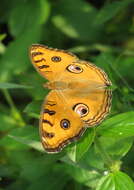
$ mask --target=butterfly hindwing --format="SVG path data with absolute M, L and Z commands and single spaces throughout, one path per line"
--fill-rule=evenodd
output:
M 80 137 L 84 131 L 85 129 L 82 121 L 78 115 L 74 112 L 70 108 L 64 99 L 60 94 L 58 91 L 52 90 L 48 95 L 44 103 L 43 103 L 40 121 L 40 134 L 42 141 L 42 143 L 44 147 L 47 152 L 57 152 L 61 151 L 63 147 L 72 141 Z
M 76 112 L 81 118 L 86 125 L 87 123 L 87 127 L 92 127 L 99 124 L 101 122 L 102 122 L 109 112 L 111 107 L 111 101 L 112 95 L 111 90 L 103 88 L 94 89 L 87 91 L 83 94 L 83 92 L 75 90 L 67 90 L 62 92 L 66 98 L 69 102 L 70 106 L 74 112 Z

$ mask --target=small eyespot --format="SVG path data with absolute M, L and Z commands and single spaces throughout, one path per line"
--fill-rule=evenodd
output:
M 80 103 L 76 104 L 73 108 L 73 109 L 76 113 L 80 115 L 80 117 L 84 117 L 85 116 L 89 113 L 89 109 L 87 105 Z
M 59 56 L 54 56 L 50 59 L 54 62 L 60 62 L 61 61 L 61 57 Z
M 70 127 L 70 121 L 66 119 L 62 119 L 60 122 L 60 126 L 64 129 L 66 130 L 67 129 Z
M 78 74 L 82 72 L 83 72 L 83 70 L 81 66 L 74 64 L 72 64 L 68 66 L 67 67 L 66 69 L 71 72 L 74 73 Z

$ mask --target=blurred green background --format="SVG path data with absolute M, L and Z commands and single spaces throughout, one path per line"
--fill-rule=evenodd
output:
M 38 0 L 1 0 L 0 3 L 0 102 L 0 190 L 56 190 L 87 190 L 134 190 L 134 149 L 133 145 L 134 139 L 134 113 L 133 108 L 134 104 L 134 92 L 133 88 L 134 78 L 134 0 Z M 97 128 L 89 129 L 79 141 L 70 145 L 58 154 L 46 154 L 41 146 L 38 131 L 38 121 L 41 104 L 48 91 L 41 86 L 45 80 L 38 75 L 29 60 L 28 49 L 34 43 L 40 43 L 54 48 L 65 49 L 74 53 L 82 59 L 93 62 L 107 72 L 113 84 L 113 94 L 112 109 L 110 114 L 104 122 Z

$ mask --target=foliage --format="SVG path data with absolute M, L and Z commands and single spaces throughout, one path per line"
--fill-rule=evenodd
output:
M 92 190 L 134 190 L 134 185 L 133 181 L 134 175 L 134 159 L 133 155 L 134 127 L 134 116 L 133 105 L 134 101 L 133 88 L 134 37 L 134 22 L 133 18 L 134 0 L 105 0 L 101 1 L 83 0 L 17 0 L 3 0 L 0 6 L 0 88 L 1 92 L 0 97 L 0 163 L 0 190 L 19 190 L 23 189 L 28 190 L 41 189 L 54 190 L 52 189 L 79 190 L 87 189 Z M 91 61 L 105 70 L 108 74 L 113 84 L 113 97 L 111 114 L 108 117 L 100 126 L 92 129 L 88 129 L 84 135 L 79 141 L 68 146 L 65 150 L 58 154 L 46 154 L 41 145 L 38 133 L 38 121 L 41 103 L 48 92 L 42 85 L 44 81 L 35 71 L 30 62 L 28 54 L 28 48 L 34 43 L 39 43 L 62 49 L 67 49 L 77 54 L 80 58 Z

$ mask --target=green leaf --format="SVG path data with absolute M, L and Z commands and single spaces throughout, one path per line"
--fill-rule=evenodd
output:
M 78 141 L 77 145 L 76 146 L 76 161 L 79 161 L 84 155 L 88 150 L 93 142 L 95 136 L 95 132 L 94 128 L 88 128 L 86 132 L 85 133 L 84 137 Z
M 106 120 L 107 121 L 103 122 L 99 128 L 97 128 L 97 134 L 101 137 L 96 137 L 96 139 L 95 144 L 97 148 L 97 152 L 100 152 L 100 154 L 105 162 L 110 166 L 112 164 L 112 160 L 118 160 L 125 156 L 132 146 L 133 142 L 134 130 L 134 122 L 133 120 L 134 112 L 126 112 L 128 113 L 120 114 L 118 115 Z M 103 155 L 106 153 L 107 154 L 109 158 L 107 160 L 107 156 Z M 111 159 L 111 161 L 107 161 L 110 159 Z
M 44 81 L 45 82 L 46 82 L 43 77 L 42 77 L 36 72 L 29 59 L 29 62 L 27 64 L 28 67 L 31 66 L 30 68 L 30 72 L 25 72 L 25 75 L 19 75 L 19 82 L 17 83 L 24 84 L 29 84 L 27 85 L 34 87 L 32 88 L 27 89 L 27 93 L 28 93 L 31 98 L 32 96 L 33 103 L 35 99 L 36 100 L 41 100 L 43 104 L 43 101 L 45 97 L 48 93 L 50 90 L 46 88 L 43 88 Z M 39 103 L 40 105 L 40 102 Z
M 18 88 L 16 89 L 23 88 L 33 88 L 31 86 L 23 85 L 12 83 L 0 83 L 0 89 L 14 89 Z
M 101 27 L 94 28 L 94 19 L 91 18 L 94 18 L 96 15 L 97 11 L 95 8 L 85 1 L 79 0 L 62 0 L 60 1 L 60 5 L 56 10 L 57 15 L 56 13 L 53 17 L 52 20 L 55 26 L 64 33 L 68 36 L 74 38 L 81 40 L 92 40 L 97 39 L 100 33 Z
M 39 141 L 39 135 L 38 126 L 36 127 L 30 126 L 32 125 L 28 125 L 20 128 L 15 128 L 14 130 L 10 131 L 8 135 L 12 136 L 13 138 L 13 136 L 16 137 L 21 137 L 26 139 L 24 140 L 34 140 Z
M 40 142 L 38 142 L 34 140 L 26 140 L 26 138 L 25 137 L 15 136 L 9 135 L 7 136 L 21 143 L 28 145 L 28 146 L 37 150 L 41 152 L 44 152 L 44 150 Z
M 109 3 L 105 5 L 101 9 L 97 15 L 95 19 L 95 22 L 94 22 L 97 26 L 99 23 L 99 25 L 104 23 L 108 21 L 118 14 L 121 10 L 124 10 L 126 6 L 127 6 L 131 3 L 132 3 L 133 0 L 127 0 L 125 1 L 117 1 L 110 3 Z
M 104 163 L 101 156 L 100 157 L 100 153 L 97 152 L 94 144 L 92 144 L 92 145 L 89 149 L 84 155 L 82 159 L 78 162 L 78 165 L 82 168 L 84 168 L 90 170 L 100 171 L 104 171 L 105 167 Z
M 107 176 L 102 177 L 98 185 L 96 190 L 133 190 L 134 188 L 134 184 L 130 177 L 126 174 L 122 172 L 118 171 L 118 172 L 108 174 Z
M 25 112 L 32 116 L 32 117 L 39 118 L 39 114 L 41 109 L 42 101 L 34 101 L 30 103 L 29 103 L 24 110 L 24 112 Z
M 8 80 L 16 74 L 16 75 L 23 72 L 29 67 L 29 63 L 30 61 L 28 55 L 28 49 L 31 45 L 32 43 L 36 42 L 40 39 L 42 28 L 42 27 L 35 28 L 34 25 L 33 27 L 27 30 L 18 38 L 9 44 L 8 48 L 6 50 L 5 55 L 4 53 L 0 62 L 1 67 L 0 74 L 0 79 L 3 83 L 4 80 L 4 82 Z
M 132 79 L 133 81 L 133 71 L 132 73 L 133 67 L 133 56 L 131 57 L 132 56 L 123 57 L 125 56 L 121 57 L 120 58 L 118 61 L 115 69 L 117 69 L 118 66 L 118 71 L 124 78 L 127 82 L 131 82 L 128 84 L 131 86 L 133 86 L 133 84 L 131 84 Z M 127 78 L 128 76 L 129 74 L 129 78 Z M 123 68 L 122 66 L 123 64 Z
M 98 129 L 97 127 L 97 131 L 100 135 L 110 137 L 115 137 L 119 139 L 134 136 L 134 112 L 127 112 L 125 113 L 119 114 L 109 119 L 108 119 L 104 122 L 103 123 Z
M 0 122 L 1 120 L 0 125 L 0 133 L 2 133 L 2 131 L 6 131 L 10 130 L 16 126 L 17 124 L 16 122 L 15 124 L 14 117 L 13 119 L 12 115 L 8 115 L 7 113 L 1 113 L 0 116 Z
M 0 34 L 0 41 L 4 40 L 6 38 L 6 34 Z
M 132 146 L 133 142 L 133 137 L 129 137 L 124 139 L 125 138 L 121 139 L 120 138 L 118 139 L 119 138 L 112 136 L 114 137 L 109 137 L 103 136 L 99 138 L 99 144 L 100 142 L 102 147 L 103 145 L 103 147 L 107 153 L 108 154 L 109 154 L 112 159 L 117 160 L 115 159 L 120 159 L 124 156 L 125 156 Z
M 68 153 L 69 154 L 67 154 L 70 159 L 74 162 L 76 162 L 80 160 L 88 150 L 90 147 L 94 139 L 95 135 L 95 130 L 92 128 L 86 129 L 89 130 L 85 132 L 82 138 L 77 141 L 76 141 L 74 145 L 73 144 L 68 147 L 67 146 Z
M 101 68 L 107 73 L 109 77 L 112 82 L 112 84 L 114 83 L 115 79 L 115 75 L 117 72 L 114 68 L 115 60 L 116 62 L 115 58 L 112 53 L 111 53 L 104 52 L 99 55 L 100 56 L 95 57 L 95 60 L 94 61 L 97 66 Z
M 29 0 L 27 1 L 21 1 L 15 5 L 11 11 L 9 19 L 9 25 L 11 32 L 14 36 L 18 36 L 24 32 L 25 32 L 26 29 L 35 27 L 35 26 L 37 27 L 42 24 L 44 24 L 47 20 L 50 12 L 50 8 L 49 4 L 47 0 L 37 0 L 39 1 L 33 0 Z M 22 13 L 25 12 L 25 14 L 19 14 Z M 33 10 L 35 11 L 32 11 Z
M 27 127 L 17 128 L 11 131 L 8 135 L 9 138 L 14 139 L 14 140 L 26 145 L 29 145 L 27 146 L 35 149 L 41 152 L 44 152 L 44 150 L 42 146 L 40 141 L 39 140 L 39 134 L 38 129 L 31 126 L 25 126 Z
M 93 169 L 94 170 L 89 169 L 91 170 L 87 170 L 86 168 L 84 169 L 79 167 L 68 165 L 66 165 L 66 169 L 65 167 L 67 173 L 72 176 L 72 178 L 78 182 L 83 184 L 83 185 L 94 188 L 96 187 L 96 183 L 98 183 L 98 181 L 100 178 L 102 174 L 101 174 Z

